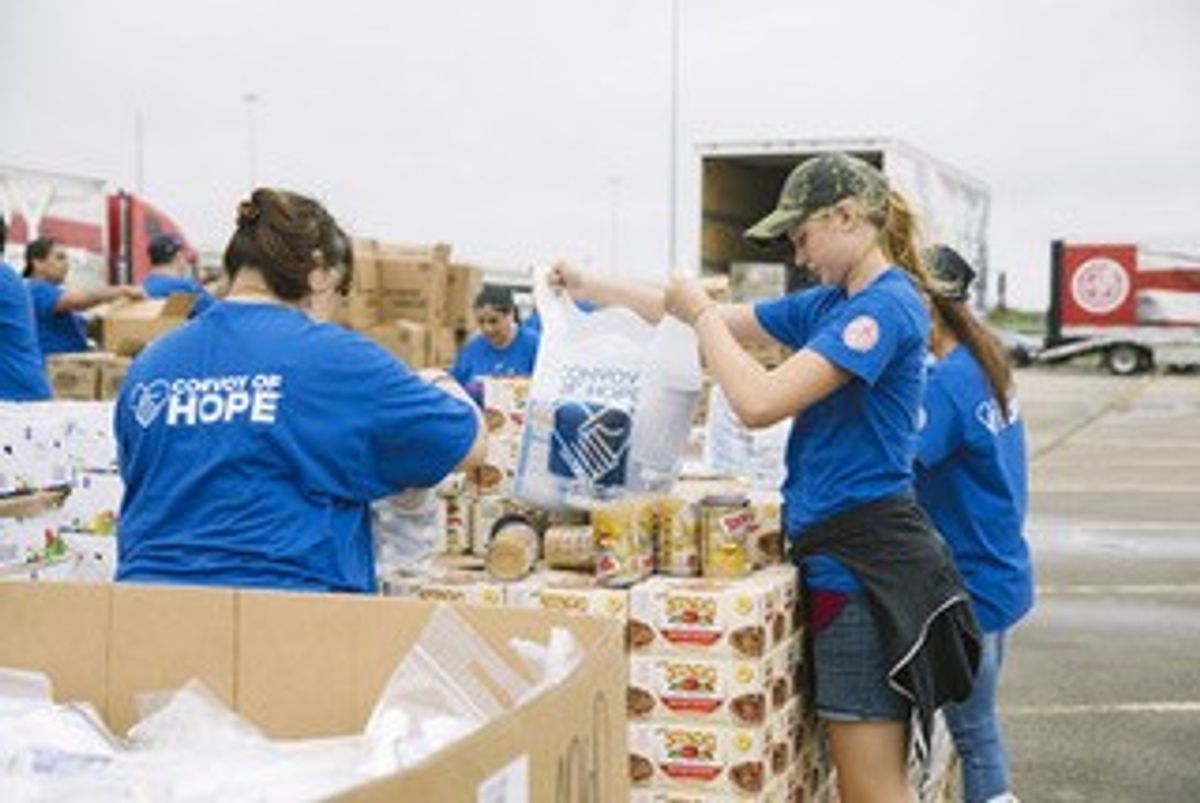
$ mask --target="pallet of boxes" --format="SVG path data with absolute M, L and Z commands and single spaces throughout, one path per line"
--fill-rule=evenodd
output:
M 585 511 L 541 511 L 511 497 L 529 388 L 528 380 L 489 378 L 484 383 L 485 416 L 490 434 L 489 462 L 470 477 L 443 485 L 439 493 L 441 554 L 426 575 L 396 574 L 383 580 L 387 591 L 426 599 L 554 610 L 620 620 L 627 631 L 629 768 L 633 801 L 800 801 L 827 799 L 833 786 L 824 749 L 803 694 L 799 625 L 796 619 L 797 577 L 784 555 L 778 493 L 757 491 L 736 478 L 680 480 L 669 495 L 628 498 Z
M 451 246 L 447 244 L 411 245 L 360 238 L 353 243 L 354 269 L 351 287 L 334 320 L 371 337 L 411 368 L 447 367 L 453 362 L 458 348 L 474 326 L 473 304 L 482 286 L 482 271 L 477 266 L 451 261 Z

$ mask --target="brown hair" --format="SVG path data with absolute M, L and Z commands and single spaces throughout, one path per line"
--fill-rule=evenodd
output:
M 979 321 L 962 301 L 950 299 L 935 293 L 930 296 L 936 314 L 959 342 L 965 345 L 983 369 L 994 396 L 1006 417 L 1010 414 L 1012 375 L 1011 368 L 1000 342 Z
M 317 268 L 343 266 L 344 275 L 340 277 L 339 288 L 348 287 L 352 276 L 353 258 L 349 238 L 323 206 L 310 198 L 284 190 L 259 188 L 237 207 L 237 227 L 224 252 L 224 268 L 232 280 L 243 267 L 250 266 L 260 271 L 272 292 L 285 301 L 299 301 L 310 295 L 309 275 Z
M 51 236 L 43 236 L 30 241 L 27 245 L 25 251 L 25 267 L 22 275 L 27 278 L 33 275 L 35 261 L 36 262 L 46 259 L 59 243 L 57 239 Z
M 889 188 L 885 206 L 882 211 L 868 218 L 880 229 L 880 245 L 886 257 L 892 262 L 902 267 L 915 282 L 920 290 L 927 295 L 932 295 L 936 288 L 936 283 L 926 264 L 919 246 L 919 228 L 916 216 L 906 198 L 894 188 Z

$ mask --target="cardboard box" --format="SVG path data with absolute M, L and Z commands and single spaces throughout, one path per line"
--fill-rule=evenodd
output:
M 460 263 L 453 263 L 448 266 L 447 283 L 443 321 L 447 326 L 459 329 L 471 329 L 475 328 L 474 303 L 482 288 L 482 270 L 476 266 Z
M 693 579 L 655 576 L 631 589 L 629 635 L 631 651 L 650 655 L 667 655 L 757 658 L 766 656 L 792 634 L 793 617 L 786 609 L 786 599 L 795 599 L 795 570 L 781 566 L 755 573 L 745 578 L 728 580 L 712 578 Z
M 786 716 L 776 715 L 760 726 L 748 727 L 686 723 L 630 723 L 629 734 L 631 783 L 633 787 L 677 788 L 697 792 L 753 796 L 761 794 L 790 778 L 792 771 L 792 755 L 786 735 Z
M 127 357 L 111 356 L 100 364 L 98 395 L 98 400 L 112 400 L 116 399 L 130 367 L 132 360 Z
M 449 247 L 443 244 L 427 247 L 398 246 L 394 244 L 380 243 L 378 253 L 380 313 L 382 320 L 403 319 L 433 326 L 441 324 L 446 302 Z
M 691 722 L 753 726 L 764 724 L 771 715 L 784 711 L 795 692 L 796 651 L 793 641 L 787 641 L 762 658 L 718 658 L 632 655 L 630 659 L 630 688 L 628 698 L 628 712 L 631 720 L 651 720 L 659 722 Z
M 354 264 L 352 279 L 350 290 L 351 295 L 359 295 L 372 294 L 379 290 L 379 245 L 374 239 L 353 239 L 352 245 Z
M 157 337 L 185 322 L 195 301 L 195 296 L 185 293 L 176 293 L 164 299 L 151 299 L 113 303 L 102 316 L 101 345 L 105 351 L 124 356 L 134 356 Z
M 621 589 L 600 587 L 591 575 L 560 571 L 541 571 L 517 583 L 509 584 L 506 588 L 506 604 L 520 608 L 537 608 L 574 614 L 613 619 L 623 623 L 627 622 L 629 606 L 629 593 L 627 589 Z
M 333 321 L 349 328 L 360 331 L 364 331 L 380 323 L 380 309 L 378 292 L 363 293 L 352 291 L 349 295 L 339 301 L 333 317 Z
M 416 589 L 416 598 L 427 601 L 459 603 L 483 606 L 503 606 L 505 601 L 505 589 L 504 584 L 495 580 L 484 571 L 458 571 L 447 573 L 443 576 L 431 579 Z
M 427 360 L 428 366 L 447 369 L 452 366 L 457 356 L 458 351 L 456 330 L 442 326 L 431 330 L 429 340 L 429 354 Z
M 87 353 L 52 355 L 46 359 L 47 374 L 56 399 L 88 401 L 98 399 L 101 363 Z
M 409 321 L 395 320 L 367 328 L 363 333 L 378 343 L 410 368 L 416 370 L 424 367 L 428 348 L 428 331 L 425 326 Z
M 406 599 L 337 595 L 317 595 L 113 584 L 0 583 L 0 666 L 47 672 L 52 677 L 56 699 L 90 701 L 114 729 L 123 733 L 134 721 L 133 694 L 155 690 L 175 690 L 194 677 L 274 739 L 312 738 L 360 732 L 388 678 L 416 640 L 434 606 Z M 626 679 L 619 625 L 609 622 L 548 612 L 455 607 L 501 657 L 517 665 L 508 641 L 515 637 L 546 641 L 553 626 L 567 628 L 583 646 L 586 657 L 566 680 L 409 770 L 366 783 L 337 797 L 346 801 L 628 800 L 626 725 L 620 704 Z M 487 783 L 510 782 L 521 793 L 512 798 L 488 796 Z

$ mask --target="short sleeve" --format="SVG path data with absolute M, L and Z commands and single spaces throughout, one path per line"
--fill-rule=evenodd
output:
M 758 302 L 753 309 L 760 326 L 775 340 L 795 350 L 801 349 L 809 339 L 812 313 L 826 289 L 816 288 L 804 292 L 788 294 L 780 298 Z
M 372 439 L 369 452 L 373 469 L 382 483 L 389 488 L 422 488 L 434 486 L 454 470 L 468 454 L 477 436 L 479 423 L 476 412 L 469 404 L 422 380 L 396 360 L 382 374 L 377 392 L 376 419 L 372 424 Z
M 951 392 L 947 387 L 945 374 L 934 367 L 929 374 L 919 420 L 917 461 L 926 468 L 932 468 L 952 455 L 964 440 L 964 432 L 961 418 Z
M 914 336 L 914 327 L 899 303 L 887 296 L 873 295 L 854 299 L 819 329 L 807 346 L 840 368 L 873 386 L 896 355 Z
M 48 282 L 38 281 L 30 284 L 30 292 L 36 314 L 41 318 L 48 318 L 54 314 L 57 305 L 63 293 L 62 289 Z

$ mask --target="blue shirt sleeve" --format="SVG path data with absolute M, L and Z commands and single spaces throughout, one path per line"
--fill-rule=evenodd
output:
M 928 469 L 949 458 L 964 441 L 964 431 L 960 414 L 952 393 L 947 386 L 945 372 L 935 367 L 929 373 L 925 396 L 922 406 L 916 460 Z
M 43 281 L 34 281 L 29 283 L 29 288 L 34 307 L 35 313 L 39 319 L 48 320 L 55 314 L 55 309 L 63 293 L 61 288 L 49 282 Z
M 899 304 L 887 295 L 865 291 L 845 305 L 843 309 L 823 324 L 806 346 L 821 355 L 840 368 L 873 386 L 898 352 L 914 334 L 914 327 Z
M 780 298 L 758 302 L 754 307 L 754 312 L 759 323 L 768 334 L 777 341 L 795 350 L 803 348 L 809 337 L 811 312 L 823 289 L 817 288 L 812 290 L 785 295 Z

